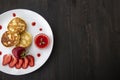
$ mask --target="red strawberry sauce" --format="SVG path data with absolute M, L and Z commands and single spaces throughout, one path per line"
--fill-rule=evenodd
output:
M 2 29 L 2 25 L 0 25 L 0 31 Z
M 43 33 L 36 35 L 35 40 L 34 39 L 35 45 L 39 48 L 43 48 L 47 47 L 49 43 L 49 39 L 47 35 Z
M 39 53 L 37 53 L 37 57 L 40 57 L 42 55 Z
M 17 14 L 13 13 L 13 17 L 16 17 L 16 15 Z
M 41 31 L 42 31 L 42 28 L 38 29 Z
M 2 55 L 2 52 L 0 50 L 0 55 Z
M 32 22 L 32 26 L 35 26 L 36 24 L 36 22 Z

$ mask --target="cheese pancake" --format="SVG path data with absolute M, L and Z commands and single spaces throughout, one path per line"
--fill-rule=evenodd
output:
M 20 37 L 20 41 L 18 45 L 17 43 L 17 46 L 22 47 L 24 47 L 25 48 L 30 46 L 32 42 L 32 38 L 31 34 L 25 31 L 26 32 L 21 33 Z
M 9 22 L 9 23 L 7 27 L 9 31 L 13 32 L 17 32 L 21 33 L 25 31 L 27 26 L 25 21 L 22 19 L 18 17 L 17 17 L 13 19 Z
M 4 46 L 9 47 L 16 45 L 19 43 L 20 37 L 19 33 L 12 32 L 8 31 L 6 31 L 2 36 L 1 41 Z

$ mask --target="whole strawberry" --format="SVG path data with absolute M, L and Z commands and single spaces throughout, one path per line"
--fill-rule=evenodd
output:
M 18 59 L 22 58 L 26 56 L 26 52 L 25 48 L 21 47 L 16 47 L 12 50 L 12 54 Z

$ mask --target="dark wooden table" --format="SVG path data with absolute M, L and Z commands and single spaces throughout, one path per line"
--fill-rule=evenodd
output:
M 40 68 L 36 71 L 32 73 L 26 75 L 18 76 L 13 76 L 0 72 L 0 80 L 119 80 L 120 64 L 120 0 L 0 0 L 0 13 L 2 13 L 8 10 L 20 8 L 33 10 L 34 11 L 42 15 L 49 23 L 50 24 L 54 34 L 55 40 L 54 48 L 51 55 L 49 59 L 45 64 L 45 65 Z

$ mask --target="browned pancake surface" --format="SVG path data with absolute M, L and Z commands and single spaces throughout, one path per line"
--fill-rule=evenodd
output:
M 12 32 L 8 31 L 6 31 L 2 36 L 1 41 L 4 46 L 9 47 L 16 45 L 19 43 L 20 37 L 19 33 Z
M 9 31 L 13 32 L 17 32 L 21 33 L 25 31 L 27 26 L 24 20 L 18 17 L 17 17 L 13 19 L 9 22 L 7 29 L 8 28 Z

